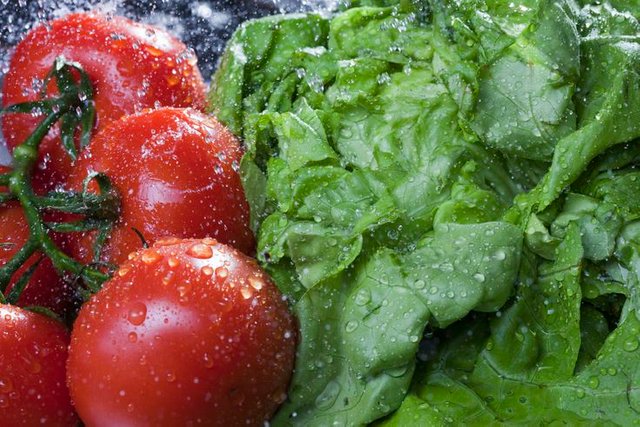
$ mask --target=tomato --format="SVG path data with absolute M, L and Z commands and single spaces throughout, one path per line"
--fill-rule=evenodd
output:
M 158 105 L 203 108 L 205 101 L 205 86 L 196 64 L 195 54 L 182 43 L 164 31 L 120 17 L 109 17 L 94 13 L 75 13 L 41 25 L 30 31 L 16 47 L 10 62 L 9 70 L 4 78 L 3 106 L 38 99 L 42 82 L 58 56 L 77 62 L 85 69 L 93 84 L 98 127 L 102 127 L 108 123 L 130 113 Z M 40 169 L 33 184 L 40 190 L 51 190 L 66 177 L 71 167 L 71 161 L 62 148 L 59 137 L 59 127 L 55 127 L 41 145 Z M 12 149 L 26 139 L 43 117 L 26 114 L 8 114 L 3 117 L 3 130 L 8 146 Z M 47 93 L 56 93 L 54 81 L 47 86 Z
M 281 295 L 269 278 L 252 259 L 212 239 L 192 240 L 167 239 L 139 252 L 127 262 L 81 310 L 73 328 L 68 364 L 68 382 L 77 411 L 87 425 L 248 425 L 263 425 L 284 399 L 293 366 L 296 333 L 293 320 Z
M 20 307 L 36 305 L 46 307 L 61 315 L 68 313 L 72 310 L 73 302 L 73 291 L 59 276 L 48 258 L 44 257 L 39 263 L 17 302 Z M 25 244 L 29 237 L 29 228 L 22 207 L 16 202 L 0 205 L 0 266 L 6 264 L 21 247 Z M 30 267 L 43 256 L 39 253 L 35 253 L 18 270 L 13 276 L 8 288 L 7 293 Z
M 65 379 L 65 365 L 69 340 L 69 335 L 63 325 L 52 319 L 42 315 L 30 312 L 14 306 L 0 304 L 0 410 L 3 426 L 33 426 L 37 425 L 58 426 L 75 426 L 78 420 L 73 409 Z
M 149 244 L 164 237 L 200 238 L 209 236 L 234 246 L 247 254 L 253 251 L 254 239 L 249 226 L 249 211 L 237 169 L 242 153 L 239 143 L 232 134 L 214 119 L 191 109 L 160 108 L 125 117 L 113 123 L 99 133 L 79 161 L 70 179 L 70 189 L 80 190 L 85 177 L 92 171 L 106 173 L 121 196 L 121 215 L 102 252 L 102 260 L 118 265 L 125 261 L 129 253 L 142 247 L 141 239 L 134 230 L 138 230 Z M 81 236 L 72 243 L 70 250 L 75 257 L 86 262 L 92 261 L 95 231 Z

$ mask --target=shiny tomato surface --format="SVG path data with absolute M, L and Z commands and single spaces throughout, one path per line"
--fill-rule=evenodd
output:
M 73 329 L 68 366 L 68 381 L 77 412 L 88 426 L 152 425 L 157 426 L 202 425 L 234 426 L 241 425 L 262 426 L 284 399 L 293 367 L 296 333 L 294 322 L 279 291 L 254 260 L 212 239 L 194 240 L 168 239 L 135 254 L 81 310 Z
M 135 230 L 150 244 L 163 237 L 197 238 L 212 237 L 236 247 L 245 253 L 252 253 L 255 241 L 249 226 L 249 211 L 237 169 L 242 153 L 239 143 L 230 132 L 214 119 L 191 109 L 160 108 L 125 117 L 111 124 L 97 135 L 89 148 L 80 159 L 70 179 L 69 188 L 79 192 L 87 175 L 92 172 L 101 172 L 108 176 L 121 197 L 121 216 L 105 245 L 101 257 L 103 261 L 118 265 L 127 260 L 128 254 L 142 247 L 142 240 Z M 71 245 L 71 252 L 78 258 L 86 262 L 92 262 L 95 231 L 78 236 Z
M 184 44 L 163 30 L 116 16 L 109 16 L 93 13 L 74 13 L 36 27 L 16 46 L 3 86 L 3 106 L 34 100 L 38 99 L 45 79 L 57 57 L 62 56 L 68 60 L 77 62 L 87 72 L 94 87 L 94 97 L 97 114 L 96 126 L 100 128 L 124 115 L 155 106 L 166 106 L 203 108 L 205 100 L 205 85 L 196 64 L 196 56 Z M 59 136 L 59 126 L 55 126 L 41 145 L 39 171 L 36 175 L 35 186 L 38 190 L 50 190 L 65 179 L 71 169 L 71 160 L 63 150 Z M 2 117 L 2 129 L 10 149 L 24 141 L 44 117 L 37 114 L 7 114 Z M 51 81 L 46 88 L 47 93 L 57 92 L 55 83 Z
M 68 352 L 69 334 L 62 324 L 43 315 L 30 312 L 14 306 L 0 304 L 0 424 L 4 426 L 77 426 L 78 419 L 72 406 L 65 380 L 65 364 Z

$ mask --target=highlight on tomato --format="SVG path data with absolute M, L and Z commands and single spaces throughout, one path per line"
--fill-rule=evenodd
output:
M 119 194 L 121 202 L 120 218 L 111 232 L 102 249 L 100 260 L 117 265 L 127 260 L 128 254 L 142 247 L 142 239 L 150 244 L 163 237 L 199 238 L 210 236 L 250 254 L 254 247 L 254 238 L 249 225 L 249 209 L 237 170 L 242 153 L 238 140 L 223 126 L 213 118 L 191 109 L 159 108 L 124 117 L 114 122 L 97 134 L 91 144 L 78 161 L 69 182 L 69 189 L 80 191 L 88 175 L 94 172 L 105 174 Z M 70 251 L 77 258 L 87 262 L 94 260 L 94 247 L 97 232 L 87 232 L 72 240 Z
M 261 425 L 267 421 L 284 399 L 293 367 L 296 337 L 295 326 L 284 299 L 270 279 L 253 260 L 234 249 L 210 239 L 167 239 L 135 254 L 81 310 L 73 329 L 68 364 L 68 382 L 77 411 L 86 425 L 99 425 L 107 419 L 113 425 L 149 425 L 164 426 L 187 425 Z
M 191 107 L 203 109 L 205 101 L 205 85 L 196 64 L 195 54 L 180 41 L 161 29 L 135 22 L 123 17 L 102 15 L 97 13 L 74 13 L 38 26 L 29 32 L 15 48 L 3 86 L 3 106 L 39 100 L 43 94 L 59 93 L 59 88 L 50 77 L 50 70 L 57 57 L 61 57 L 82 67 L 89 77 L 94 91 L 96 126 L 100 128 L 126 114 L 157 106 Z M 60 143 L 61 134 L 73 134 L 73 127 L 69 122 L 54 127 L 40 147 L 40 159 L 34 185 L 36 190 L 47 191 L 54 188 L 66 178 L 72 166 L 72 161 Z M 5 114 L 2 119 L 2 127 L 8 147 L 12 150 L 29 136 L 43 117 L 35 108 L 32 114 Z M 75 73 L 66 77 L 78 79 Z
M 34 426 L 38 425 L 57 426 L 70 426 L 77 425 L 78 419 L 73 408 L 65 380 L 65 366 L 69 341 L 69 334 L 63 325 L 51 318 L 10 305 L 0 304 L 0 403 L 1 425 L 6 426 Z

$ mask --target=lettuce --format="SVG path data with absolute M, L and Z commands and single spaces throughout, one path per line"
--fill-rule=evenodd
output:
M 640 145 L 635 143 L 640 134 L 640 10 L 634 2 L 447 0 L 346 1 L 333 15 L 284 15 L 246 22 L 234 35 L 212 80 L 208 109 L 244 140 L 246 151 L 240 168 L 258 242 L 258 259 L 288 299 L 299 320 L 301 336 L 289 397 L 271 422 L 275 425 L 360 425 L 376 422 L 390 425 L 489 424 L 514 423 L 630 424 L 640 413 L 640 319 L 640 203 Z

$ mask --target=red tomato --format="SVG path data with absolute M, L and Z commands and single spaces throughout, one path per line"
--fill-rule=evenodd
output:
M 203 108 L 205 101 L 205 86 L 196 64 L 196 57 L 184 44 L 164 31 L 120 17 L 108 17 L 94 13 L 79 13 L 69 15 L 33 29 L 17 46 L 10 62 L 9 70 L 4 79 L 3 106 L 37 99 L 42 81 L 52 67 L 55 58 L 62 55 L 67 59 L 78 62 L 88 74 L 94 86 L 97 126 L 101 127 L 127 114 L 157 105 Z M 35 188 L 42 190 L 51 190 L 66 177 L 71 167 L 71 161 L 63 151 L 57 126 L 46 138 L 41 147 L 40 171 L 35 179 Z M 42 118 L 24 114 L 9 114 L 3 116 L 3 132 L 11 150 L 25 140 Z M 56 93 L 55 85 L 52 81 L 48 87 L 48 93 Z
M 65 365 L 69 340 L 69 334 L 61 324 L 45 316 L 27 311 L 11 305 L 0 305 L 0 412 L 3 426 L 34 426 L 38 425 L 57 426 L 74 426 L 78 421 L 73 409 L 65 381 Z
M 249 212 L 237 168 L 242 153 L 238 141 L 225 128 L 212 118 L 190 109 L 160 108 L 125 117 L 113 123 L 98 134 L 78 162 L 70 181 L 71 188 L 79 191 L 85 178 L 90 171 L 102 172 L 108 175 L 121 196 L 121 215 L 102 253 L 102 260 L 118 265 L 125 261 L 129 253 L 143 247 L 140 238 L 132 229 L 138 229 L 149 243 L 165 237 L 201 238 L 210 235 L 247 253 L 253 252 L 254 239 L 248 224 Z M 72 254 L 85 262 L 91 261 L 95 232 L 81 235 L 70 247 Z
M 121 268 L 81 310 L 73 328 L 68 364 L 68 382 L 77 411 L 86 425 L 141 425 L 170 426 L 199 424 L 212 426 L 263 425 L 284 399 L 293 366 L 296 333 L 293 320 L 280 293 L 255 261 L 235 250 L 212 239 L 196 240 L 168 239 L 140 252 Z
M 73 291 L 58 275 L 49 259 L 45 257 L 40 262 L 19 299 L 17 305 L 24 306 L 38 305 L 46 307 L 61 315 L 65 314 L 72 309 Z M 29 237 L 29 228 L 22 208 L 17 202 L 0 205 L 0 266 L 6 264 L 19 249 L 25 244 Z M 12 278 L 6 293 L 11 289 L 26 270 L 31 266 L 41 257 L 41 253 L 36 253 L 27 260 Z

